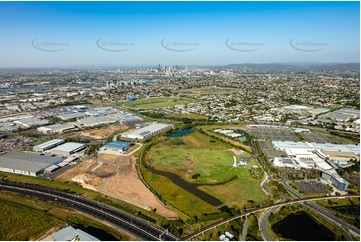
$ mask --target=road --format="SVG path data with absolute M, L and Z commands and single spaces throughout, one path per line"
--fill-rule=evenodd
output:
M 153 226 L 143 221 L 136 217 L 114 208 L 96 201 L 91 200 L 83 197 L 59 191 L 49 188 L 26 184 L 10 183 L 11 182 L 0 181 L 0 190 L 8 191 L 27 195 L 50 201 L 70 207 L 87 214 L 100 219 L 103 221 L 110 223 L 127 231 L 141 240 L 152 240 L 150 241 L 164 240 L 168 241 L 181 240 L 179 238 L 161 228 Z
M 342 198 L 361 197 L 358 195 L 346 195 L 342 196 L 329 196 L 310 198 L 303 198 L 291 201 L 288 201 L 262 207 L 254 209 L 251 210 L 241 214 L 233 216 L 229 218 L 207 226 L 194 233 L 182 238 L 182 240 L 190 240 L 203 233 L 209 230 L 216 228 L 216 227 L 229 222 L 251 214 L 259 212 L 264 210 L 268 210 L 272 208 L 277 208 L 281 206 L 299 203 L 304 203 L 309 201 L 313 201 L 329 199 L 336 198 Z M 346 222 L 345 223 L 348 225 Z
M 263 214 L 260 216 L 259 223 L 259 227 L 262 237 L 265 241 L 272 241 L 272 239 L 268 232 L 267 227 L 267 222 L 269 218 L 269 217 L 274 211 L 278 209 L 278 207 L 274 207 L 267 210 L 265 210 Z M 284 196 L 283 195 L 279 201 L 281 203 L 287 201 L 287 197 Z
M 246 241 L 246 238 L 248 230 L 248 220 L 246 216 L 244 223 L 243 224 L 242 232 L 240 236 L 240 241 Z
M 325 218 L 332 223 L 336 225 L 345 231 L 347 235 L 349 240 L 352 240 L 352 238 L 349 234 L 349 231 L 356 235 L 360 236 L 360 230 L 341 219 L 335 216 L 335 213 L 324 207 L 312 201 L 310 201 L 303 203 L 308 207 L 312 209 L 312 210 Z M 304 197 L 288 185 L 284 179 L 281 179 L 281 183 L 285 188 L 288 191 L 295 196 L 300 199 L 303 199 Z

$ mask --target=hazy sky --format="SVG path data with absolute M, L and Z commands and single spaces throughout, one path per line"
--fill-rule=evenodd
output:
M 290 62 L 360 62 L 360 10 L 359 2 L 35 2 L 0 2 L 0 67 L 46 67 L 91 66 L 168 65 L 212 65 L 242 63 Z

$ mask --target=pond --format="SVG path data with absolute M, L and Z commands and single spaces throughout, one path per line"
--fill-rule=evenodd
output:
M 305 212 L 297 212 L 299 213 L 290 214 L 284 219 L 278 222 L 272 226 L 272 230 L 279 235 L 285 238 L 300 241 L 331 241 L 335 240 L 335 237 L 331 230 L 316 221 L 309 215 Z
M 82 230 L 87 233 L 97 238 L 102 241 L 118 241 L 118 239 L 111 234 L 103 230 L 92 226 L 84 227 L 80 225 L 76 225 L 78 226 L 73 226 L 75 227 Z
M 188 135 L 190 133 L 191 133 L 195 132 L 194 128 L 188 128 L 186 129 L 181 129 L 176 132 L 171 133 L 168 137 L 168 138 L 172 138 L 177 137 Z

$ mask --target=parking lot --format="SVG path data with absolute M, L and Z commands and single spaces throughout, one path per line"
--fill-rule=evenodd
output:
M 274 150 L 274 149 L 273 145 L 271 141 L 258 141 L 260 147 L 262 151 L 268 158 L 272 158 L 277 157 L 286 156 L 286 153 L 284 151 L 278 150 Z
M 308 194 L 320 194 L 329 193 L 329 191 L 328 187 L 324 184 L 320 182 L 316 181 L 297 181 L 299 182 L 295 182 L 295 184 L 303 193 Z
M 301 133 L 303 134 L 299 134 L 305 139 L 306 142 L 327 143 L 342 144 L 344 143 L 344 139 L 340 138 L 340 137 L 328 135 L 320 133 Z
M 256 129 L 248 129 L 248 132 L 253 135 L 256 139 L 260 140 L 279 141 L 300 141 L 300 139 L 295 133 L 290 130 L 286 129 L 264 128 L 258 128 Z

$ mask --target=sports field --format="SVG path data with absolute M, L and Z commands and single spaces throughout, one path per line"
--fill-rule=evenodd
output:
M 124 107 L 133 109 L 138 110 L 145 109 L 145 110 L 149 109 L 153 109 L 165 107 L 169 106 L 182 105 L 195 102 L 199 102 L 201 101 L 195 99 L 182 97 L 168 97 L 156 98 L 157 97 L 153 98 L 139 99 L 132 102 L 128 102 L 123 104 Z

